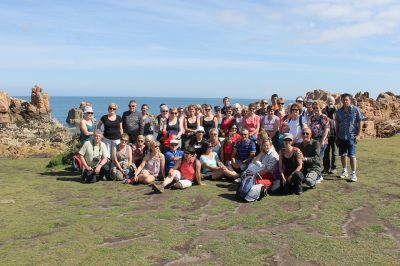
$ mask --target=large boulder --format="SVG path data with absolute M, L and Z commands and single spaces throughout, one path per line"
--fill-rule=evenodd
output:
M 35 85 L 31 91 L 31 103 L 20 99 L 10 97 L 6 92 L 0 92 L 0 158 L 16 158 L 34 156 L 50 156 L 67 150 L 73 138 L 73 132 L 66 128 L 56 120 L 51 118 L 50 99 L 47 93 L 44 92 L 41 87 Z

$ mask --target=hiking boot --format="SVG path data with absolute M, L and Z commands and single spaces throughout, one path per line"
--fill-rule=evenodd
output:
M 154 184 L 153 182 L 152 186 L 153 190 L 157 192 L 162 193 L 164 192 L 164 187 L 161 183 L 161 185 Z
M 348 173 L 347 170 L 343 170 L 340 176 L 338 177 L 343 178 L 347 178 L 348 177 Z
M 352 182 L 356 182 L 357 181 L 357 177 L 355 172 L 354 171 L 351 175 L 350 181 L 351 180 Z
M 325 174 L 331 174 L 331 171 L 327 169 L 322 169 L 324 170 L 320 173 Z
M 323 181 L 323 176 L 322 175 L 318 175 L 317 180 L 316 178 L 316 183 L 319 184 Z

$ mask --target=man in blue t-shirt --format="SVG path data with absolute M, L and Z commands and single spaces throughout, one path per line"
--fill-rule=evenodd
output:
M 336 113 L 335 121 L 336 131 L 336 140 L 339 150 L 339 155 L 341 156 L 341 160 L 343 168 L 343 173 L 339 176 L 342 178 L 348 177 L 347 164 L 347 157 L 351 158 L 350 159 L 350 164 L 352 169 L 351 178 L 350 180 L 354 182 L 357 181 L 356 170 L 357 166 L 356 159 L 356 144 L 360 141 L 361 127 L 361 122 L 364 117 L 359 108 L 351 104 L 351 94 L 345 93 L 341 95 L 342 106 Z
M 166 171 L 166 175 L 170 175 L 170 171 L 172 171 L 177 161 L 181 160 L 182 159 L 184 155 L 184 151 L 180 150 L 178 150 L 178 145 L 179 143 L 177 139 L 172 139 L 170 142 L 170 150 L 165 153 L 165 159 L 166 163 L 165 165 Z
M 255 143 L 251 140 L 249 138 L 249 133 L 247 129 L 243 129 L 242 128 L 241 133 L 242 138 L 235 144 L 233 153 L 232 158 L 232 164 L 233 168 L 238 169 L 236 170 L 244 171 L 252 160 L 256 153 L 256 147 Z

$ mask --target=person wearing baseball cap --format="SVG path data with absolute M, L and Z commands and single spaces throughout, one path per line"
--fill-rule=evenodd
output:
M 179 143 L 179 142 L 174 135 L 169 143 L 170 147 L 170 150 L 165 153 L 165 159 L 166 163 L 165 165 L 166 171 L 166 175 L 170 175 L 170 173 L 174 167 L 177 161 L 181 160 L 183 157 L 184 153 L 183 151 L 178 149 Z
M 295 194 L 299 195 L 303 193 L 302 182 L 304 180 L 304 176 L 301 170 L 303 166 L 303 156 L 301 152 L 298 148 L 292 146 L 293 140 L 293 135 L 289 133 L 284 133 L 282 138 L 284 145 L 283 149 L 280 150 L 279 155 L 279 170 L 281 174 L 281 178 L 282 190 L 284 194 L 290 194 L 294 192 Z
M 93 139 L 93 133 L 96 127 L 94 119 L 94 112 L 92 106 L 86 105 L 84 108 L 84 119 L 81 120 L 80 125 L 80 135 L 81 145 L 83 145 L 85 141 L 92 141 Z

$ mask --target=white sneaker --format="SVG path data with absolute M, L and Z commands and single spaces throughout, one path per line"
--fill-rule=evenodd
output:
M 352 182 L 356 182 L 357 181 L 357 177 L 355 172 L 354 171 L 351 175 L 350 181 L 351 180 Z
M 319 184 L 324 180 L 322 175 L 319 175 L 316 180 L 316 183 Z
M 340 178 L 344 178 L 348 177 L 348 172 L 345 170 L 343 170 L 340 176 Z

